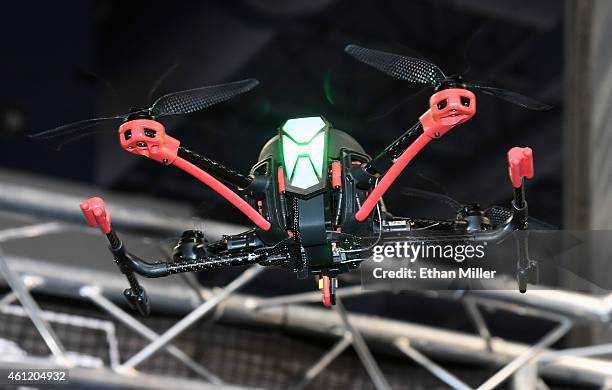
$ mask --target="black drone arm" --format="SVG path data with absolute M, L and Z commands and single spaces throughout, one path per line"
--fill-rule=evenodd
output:
M 166 276 L 170 274 L 166 262 L 156 262 L 150 263 L 143 260 L 127 251 L 122 241 L 112 228 L 106 235 L 109 245 L 109 249 L 111 252 L 115 261 L 122 272 L 130 279 L 134 272 L 149 278 L 154 278 Z M 137 282 L 133 285 L 137 285 Z
M 392 166 L 394 161 L 423 133 L 423 128 L 420 122 L 418 122 L 409 129 L 377 155 L 368 163 L 363 166 L 363 169 L 367 172 L 373 175 L 383 175 Z
M 383 176 L 393 166 L 395 162 L 424 132 L 421 122 L 417 122 L 398 138 L 386 147 L 383 151 L 379 153 L 370 161 L 362 165 L 356 165 L 351 168 L 351 175 L 355 181 L 358 187 L 363 189 L 368 190 L 374 185 L 375 178 Z
M 397 230 L 387 230 L 382 233 L 381 241 L 387 244 L 401 243 L 405 242 L 417 244 L 432 242 L 444 244 L 447 243 L 495 243 L 501 241 L 513 233 L 514 229 L 511 220 L 499 226 L 488 230 L 468 232 L 452 230 L 452 228 L 447 228 L 443 226 L 439 229 L 433 228 L 424 228 L 419 232 L 407 230 L 403 233 Z M 453 221 L 446 221 L 442 222 L 433 222 L 436 223 L 448 223 L 452 225 Z
M 253 179 L 250 177 L 239 173 L 209 158 L 191 150 L 186 147 L 181 145 L 178 149 L 177 155 L 210 174 L 215 177 L 238 188 L 243 189 L 247 187 L 252 183 Z
M 111 253 L 122 271 L 134 272 L 148 278 L 157 278 L 179 273 L 204 271 L 213 269 L 242 266 L 259 263 L 266 265 L 284 265 L 290 257 L 289 248 L 285 243 L 272 247 L 246 248 L 240 251 L 228 252 L 221 254 L 211 254 L 204 246 L 202 251 L 198 252 L 184 246 L 175 253 L 173 262 L 157 262 L 151 263 L 141 259 L 127 251 L 125 247 L 114 231 L 110 230 L 114 240 L 109 239 Z M 184 235 L 193 232 L 188 230 Z
M 150 311 L 148 299 L 145 291 L 136 278 L 135 273 L 150 278 L 156 278 L 178 273 L 191 272 L 234 266 L 239 266 L 257 263 L 276 264 L 283 264 L 288 257 L 286 251 L 281 248 L 252 248 L 247 245 L 244 249 L 217 255 L 210 253 L 207 249 L 197 253 L 188 246 L 182 246 L 184 250 L 174 256 L 175 262 L 162 261 L 148 262 L 129 252 L 122 241 L 112 227 L 109 214 L 102 199 L 98 197 L 94 197 L 82 202 L 80 206 L 86 219 L 90 226 L 94 227 L 98 226 L 106 236 L 109 243 L 109 249 L 119 269 L 127 278 L 130 287 L 124 290 L 124 295 L 130 306 L 144 316 L 148 315 Z
M 113 231 L 111 231 L 117 241 L 119 247 L 113 247 L 110 239 L 111 245 L 110 249 L 113 256 L 122 271 L 134 272 L 148 278 L 157 278 L 179 273 L 201 271 L 227 267 L 248 265 L 261 262 L 268 259 L 265 253 L 250 253 L 246 252 L 236 253 L 231 253 L 220 255 L 205 255 L 178 262 L 158 262 L 150 263 L 128 252 L 123 244 Z

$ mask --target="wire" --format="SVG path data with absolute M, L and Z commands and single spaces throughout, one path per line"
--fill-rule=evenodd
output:
M 368 251 L 375 247 L 377 245 L 378 245 L 382 237 L 382 215 L 379 202 L 378 204 L 377 202 L 376 208 L 379 221 L 379 232 L 377 240 L 372 244 L 366 248 L 354 249 L 349 249 L 347 250 L 343 249 L 339 250 L 343 253 L 352 253 Z
M 410 230 L 416 231 L 421 230 L 425 230 L 438 225 L 441 223 L 437 222 L 432 224 L 431 225 L 419 228 L 412 229 Z

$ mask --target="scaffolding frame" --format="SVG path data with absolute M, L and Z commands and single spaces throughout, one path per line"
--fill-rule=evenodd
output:
M 462 390 L 472 388 L 433 359 L 439 358 L 498 367 L 498 371 L 477 388 L 491 390 L 510 378 L 515 388 L 543 388 L 543 378 L 604 387 L 612 384 L 612 361 L 592 357 L 612 352 L 612 344 L 557 350 L 548 349 L 576 324 L 592 324 L 608 327 L 612 310 L 612 294 L 599 297 L 561 290 L 532 290 L 527 295 L 508 290 L 487 290 L 466 292 L 459 294 L 444 292 L 422 292 L 430 297 L 461 302 L 475 329 L 475 335 L 349 312 L 344 308 L 343 301 L 371 294 L 388 294 L 383 291 L 364 290 L 359 285 L 338 289 L 338 303 L 334 310 L 304 304 L 320 301 L 320 293 L 312 292 L 265 298 L 241 294 L 237 292 L 266 269 L 258 265 L 249 268 L 222 289 L 212 289 L 189 283 L 188 288 L 171 290 L 147 287 L 152 302 L 158 308 L 180 313 L 185 316 L 162 334 L 157 334 L 117 305 L 123 283 L 120 276 L 89 270 L 77 281 L 68 277 L 75 268 L 62 265 L 49 266 L 44 260 L 4 255 L 1 251 L 4 242 L 77 229 L 82 232 L 82 227 L 74 225 L 79 208 L 68 209 L 64 206 L 75 198 L 55 193 L 52 202 L 42 201 L 33 208 L 35 215 L 44 209 L 43 215 L 63 219 L 50 222 L 37 222 L 15 228 L 0 230 L 0 273 L 12 291 L 0 300 L 0 309 L 18 300 L 51 352 L 48 359 L 37 359 L 37 363 L 55 367 L 67 367 L 77 370 L 80 379 L 92 378 L 85 367 L 81 367 L 66 352 L 52 327 L 32 296 L 31 291 L 82 299 L 91 302 L 150 342 L 143 349 L 123 362 L 111 364 L 109 378 L 120 387 L 129 387 L 134 377 L 150 376 L 138 371 L 137 367 L 160 350 L 166 350 L 199 376 L 200 380 L 186 380 L 186 387 L 193 385 L 230 386 L 208 369 L 195 361 L 171 342 L 205 314 L 215 313 L 214 320 L 232 323 L 281 327 L 337 338 L 337 342 L 297 378 L 290 389 L 303 389 L 351 345 L 377 389 L 390 389 L 389 384 L 370 350 L 369 345 L 386 345 L 391 353 L 408 358 L 421 366 L 449 387 Z M 556 326 L 531 346 L 500 339 L 492 335 L 481 313 L 483 307 L 489 310 L 500 310 L 556 322 Z M 168 232 L 163 218 L 146 218 L 144 227 L 125 217 L 124 230 Z M 21 360 L 16 356 L 5 356 L 0 359 L 0 365 L 14 365 Z M 143 213 L 128 206 L 116 204 L 122 215 Z M 21 212 L 28 207 L 27 200 L 45 199 L 45 194 L 39 197 L 19 198 Z M 6 193 L 0 200 L 0 206 L 14 203 Z M 53 210 L 54 204 L 62 210 Z M 212 223 L 216 227 L 224 225 Z

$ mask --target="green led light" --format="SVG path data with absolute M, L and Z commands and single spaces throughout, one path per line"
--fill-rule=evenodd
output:
M 326 123 L 319 117 L 308 117 L 288 120 L 282 128 L 281 140 L 282 138 L 283 160 L 286 172 L 291 185 L 295 187 L 305 189 L 313 186 L 319 183 L 323 176 L 326 145 L 325 130 Z

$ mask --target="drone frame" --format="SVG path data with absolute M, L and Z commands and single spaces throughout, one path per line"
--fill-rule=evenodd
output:
M 350 45 L 345 50 L 357 59 L 394 77 L 415 83 L 428 84 L 436 89 L 429 101 L 429 108 L 414 125 L 373 158 L 362 161 L 323 161 L 324 178 L 317 188 L 318 206 L 306 206 L 306 200 L 293 196 L 291 205 L 287 200 L 289 183 L 285 182 L 285 167 L 282 163 L 275 172 L 277 185 L 271 185 L 271 180 L 261 180 L 254 168 L 250 176 L 242 175 L 182 145 L 179 140 L 167 134 L 166 129 L 157 119 L 162 116 L 190 113 L 215 104 L 252 89 L 259 83 L 254 79 L 167 94 L 157 99 L 150 108 L 135 109 L 127 114 L 78 122 L 40 133 L 39 138 L 51 138 L 93 126 L 102 121 L 123 119 L 118 132 L 121 147 L 128 152 L 179 168 L 205 184 L 239 210 L 254 224 L 253 229 L 240 235 L 223 237 L 227 253 L 220 251 L 209 252 L 204 246 L 201 232 L 185 231 L 174 249 L 173 262 L 147 262 L 128 252 L 112 227 L 110 217 L 101 198 L 90 198 L 80 205 L 90 226 L 99 226 L 108 239 L 113 257 L 131 285 L 124 293 L 129 303 L 143 315 L 148 313 L 148 300 L 134 273 L 149 277 L 162 277 L 170 274 L 257 263 L 268 265 L 284 265 L 303 277 L 307 275 L 306 264 L 309 257 L 324 257 L 337 267 L 336 259 L 350 258 L 348 265 L 333 269 L 324 261 L 313 265 L 317 269 L 308 271 L 318 276 L 325 305 L 333 304 L 338 274 L 357 267 L 363 256 L 371 247 L 347 250 L 329 238 L 325 228 L 325 220 L 315 215 L 323 210 L 321 192 L 327 188 L 327 174 L 331 180 L 329 188 L 338 196 L 342 196 L 344 175 L 349 175 L 354 186 L 361 191 L 356 204 L 342 224 L 332 222 L 333 233 L 344 234 L 343 227 L 367 226 L 375 220 L 374 209 L 378 209 L 379 239 L 382 235 L 383 221 L 380 205 L 383 196 L 405 168 L 428 143 L 443 136 L 456 126 L 466 122 L 476 114 L 476 96 L 471 89 L 494 95 L 524 107 L 538 110 L 548 107 L 519 94 L 446 76 L 437 66 L 427 61 Z M 524 179 L 533 177 L 533 155 L 530 148 L 514 148 L 508 153 L 509 173 L 515 192 L 511 219 L 501 228 L 494 231 L 483 231 L 480 238 L 484 240 L 497 239 L 508 232 L 527 229 L 527 207 L 523 185 Z M 537 277 L 537 264 L 529 259 L 526 238 L 518 241 L 519 259 L 517 269 L 520 291 L 525 292 L 527 283 Z M 302 212 L 309 218 L 303 225 L 299 219 Z M 280 210 L 270 210 L 269 204 L 277 202 Z M 360 232 L 377 230 L 372 225 L 371 230 L 359 228 Z M 338 200 L 336 215 L 342 211 Z M 311 211 L 302 210 L 300 204 Z

